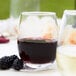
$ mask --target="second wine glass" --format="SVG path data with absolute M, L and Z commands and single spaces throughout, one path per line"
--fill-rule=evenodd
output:
M 56 58 L 58 66 L 59 71 L 61 72 L 62 76 L 76 76 L 76 10 L 65 10 L 62 18 L 62 23 L 60 24 L 62 24 L 60 29 L 61 31 L 60 30 L 60 35 L 58 45 Z

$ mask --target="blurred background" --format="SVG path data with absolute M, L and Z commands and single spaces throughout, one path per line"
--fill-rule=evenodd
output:
M 51 11 L 56 12 L 58 18 L 61 18 L 64 10 L 67 9 L 76 9 L 76 4 L 75 6 L 76 0 L 40 0 L 40 11 Z M 0 19 L 6 19 L 10 17 L 10 11 L 11 7 L 10 9 L 11 4 L 11 0 L 0 0 Z M 14 0 L 14 1 L 15 1 L 16 0 Z

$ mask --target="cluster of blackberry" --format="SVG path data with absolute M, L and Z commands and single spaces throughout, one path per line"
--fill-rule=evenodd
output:
M 23 68 L 23 61 L 20 59 L 15 55 L 10 55 L 12 56 L 5 56 L 1 58 L 0 59 L 0 68 L 1 70 L 5 70 L 11 68 L 16 69 L 14 70 L 19 70 Z

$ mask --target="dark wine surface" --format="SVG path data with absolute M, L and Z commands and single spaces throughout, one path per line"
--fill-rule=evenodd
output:
M 55 40 L 50 40 L 52 41 L 48 40 L 50 41 L 42 40 L 33 40 L 32 38 L 32 40 L 24 38 L 25 39 L 20 39 L 16 42 L 18 42 L 18 46 L 20 57 L 21 57 L 23 61 L 31 63 L 40 64 L 51 62 L 53 62 L 55 60 L 56 54 L 57 41 Z

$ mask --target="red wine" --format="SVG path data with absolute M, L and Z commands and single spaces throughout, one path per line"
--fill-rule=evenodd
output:
M 40 64 L 51 62 L 53 62 L 55 60 L 56 54 L 57 41 L 55 40 L 47 41 L 49 40 L 45 41 L 47 40 L 35 40 L 31 39 L 33 40 L 29 39 L 23 38 L 25 39 L 19 39 L 18 41 L 18 45 L 20 57 L 21 57 L 23 61 L 33 63 L 37 64 L 35 63 Z

